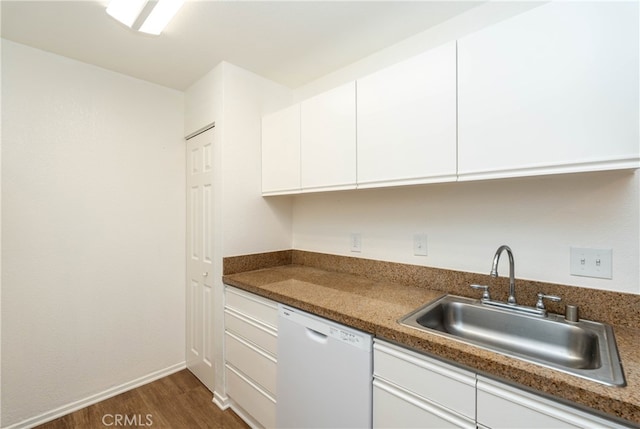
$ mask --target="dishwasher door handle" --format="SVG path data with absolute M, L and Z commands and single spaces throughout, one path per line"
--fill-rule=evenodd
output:
M 314 341 L 320 343 L 326 343 L 328 340 L 328 336 L 322 333 L 308 327 L 305 328 L 307 336 Z

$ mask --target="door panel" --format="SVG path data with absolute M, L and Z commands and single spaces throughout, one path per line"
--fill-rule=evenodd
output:
M 187 264 L 187 333 L 186 356 L 187 366 L 212 392 L 214 388 L 213 329 L 213 276 L 213 164 L 213 148 L 214 128 L 187 140 L 187 211 L 187 247 L 188 251 Z

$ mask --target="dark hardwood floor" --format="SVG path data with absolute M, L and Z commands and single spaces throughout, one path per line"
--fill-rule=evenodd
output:
M 248 427 L 238 416 L 229 409 L 222 411 L 212 402 L 212 394 L 188 369 L 176 373 L 130 391 L 121 394 L 39 426 L 38 429 L 99 428 L 158 428 L 179 429 L 216 428 L 243 429 Z

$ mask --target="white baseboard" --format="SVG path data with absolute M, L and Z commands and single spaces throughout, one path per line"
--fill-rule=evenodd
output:
M 263 429 L 263 426 L 261 425 L 249 414 L 233 400 L 230 400 L 229 403 L 230 408 L 252 429 Z
M 154 381 L 182 370 L 186 368 L 186 362 L 182 362 L 154 372 L 133 380 L 111 388 L 99 393 L 65 405 L 55 409 L 25 420 L 2 429 L 26 429 L 34 427 L 50 421 L 99 402 Z
M 214 396 L 212 402 L 218 406 L 221 410 L 226 410 L 230 405 L 229 397 L 227 396 L 223 396 L 216 391 L 214 391 Z

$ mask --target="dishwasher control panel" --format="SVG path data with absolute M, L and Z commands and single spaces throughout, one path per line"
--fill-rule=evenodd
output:
M 361 336 L 353 333 L 331 327 L 330 330 L 330 334 L 334 337 L 339 339 L 342 341 L 356 345 L 361 344 L 362 340 Z
M 353 346 L 366 350 L 371 350 L 372 346 L 372 335 L 357 330 L 300 310 L 285 306 L 281 304 L 279 307 L 279 316 L 303 326 L 309 331 L 309 335 L 321 340 L 328 337 Z

